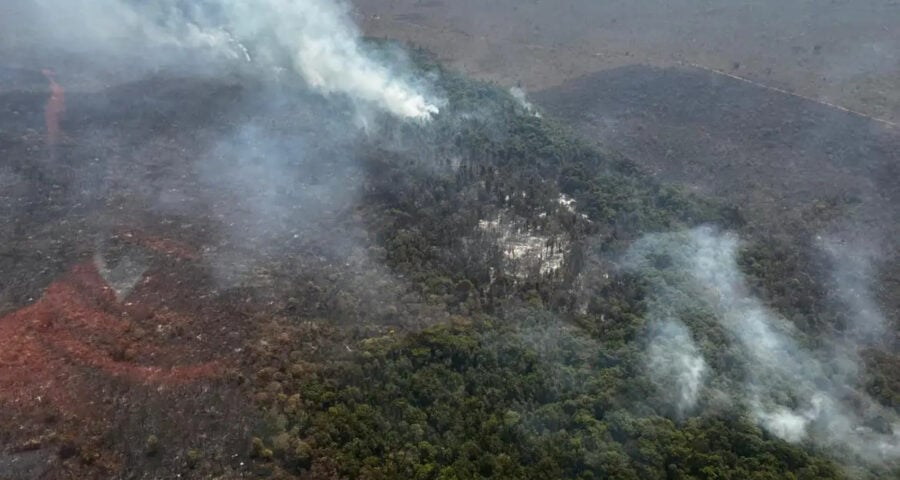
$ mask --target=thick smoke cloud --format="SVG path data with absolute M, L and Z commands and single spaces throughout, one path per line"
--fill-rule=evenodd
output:
M 223 2 L 221 6 L 228 26 L 240 41 L 257 42 L 252 44 L 255 51 L 274 62 L 282 55 L 287 54 L 296 70 L 312 88 L 326 94 L 336 93 L 347 94 L 358 100 L 375 105 L 399 117 L 425 119 L 438 112 L 437 106 L 422 95 L 409 83 L 396 77 L 391 70 L 366 55 L 359 41 L 359 34 L 348 18 L 346 10 L 330 0 L 268 0 L 262 1 L 232 0 Z
M 159 67 L 208 68 L 215 61 L 235 67 L 242 63 L 255 70 L 265 70 L 274 75 L 287 71 L 296 73 L 313 89 L 324 95 L 336 94 L 347 95 L 361 105 L 371 106 L 402 118 L 425 120 L 438 112 L 437 101 L 425 96 L 423 85 L 380 61 L 366 51 L 344 5 L 328 0 L 210 0 L 195 2 L 168 0 L 146 3 L 127 0 L 74 0 L 65 2 L 39 0 L 7 8 L 6 18 L 0 22 L 8 48 L 29 56 L 50 51 L 63 55 L 82 55 L 100 63 L 118 61 L 130 69 L 151 69 Z M 195 55 L 191 62 L 185 55 Z
M 701 227 L 686 232 L 648 235 L 634 244 L 626 256 L 626 264 L 647 274 L 654 292 L 650 301 L 651 314 L 655 304 L 664 303 L 674 311 L 706 310 L 741 348 L 744 355 L 744 375 L 728 380 L 744 385 L 735 398 L 743 398 L 753 418 L 770 433 L 790 442 L 799 442 L 809 439 L 821 445 L 854 453 L 867 462 L 877 463 L 897 461 L 900 455 L 900 430 L 895 414 L 856 389 L 841 373 L 859 368 L 845 365 L 856 360 L 852 352 L 818 352 L 804 346 L 803 337 L 791 323 L 767 307 L 762 300 L 752 294 L 738 265 L 737 258 L 741 244 L 737 236 L 708 227 Z M 656 358 L 678 358 L 683 355 L 682 338 L 688 335 L 676 329 L 669 332 L 671 345 L 657 342 L 649 351 L 651 366 Z M 687 389 L 691 384 L 683 379 L 680 389 Z M 735 375 L 731 372 L 718 372 L 723 375 Z M 665 348 L 671 349 L 668 353 L 660 353 Z

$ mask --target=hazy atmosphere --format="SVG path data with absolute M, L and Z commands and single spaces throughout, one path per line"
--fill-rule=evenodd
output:
M 202 0 L 10 0 L 0 3 L 0 469 L 0 480 L 85 478 L 462 479 L 882 479 L 900 477 L 900 20 L 896 1 L 697 2 L 681 1 Z

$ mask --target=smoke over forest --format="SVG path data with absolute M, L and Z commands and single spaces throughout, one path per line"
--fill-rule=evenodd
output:
M 578 478 L 894 478 L 900 470 L 900 389 L 897 323 L 900 295 L 894 175 L 900 138 L 887 117 L 832 97 L 824 98 L 713 61 L 661 62 L 665 28 L 652 30 L 628 52 L 596 52 L 575 71 L 602 64 L 596 71 L 553 84 L 538 61 L 575 62 L 597 38 L 577 28 L 577 11 L 603 18 L 598 31 L 625 29 L 606 18 L 619 8 L 570 4 L 558 19 L 537 20 L 543 2 L 513 7 L 365 0 L 160 0 L 16 0 L 0 7 L 0 220 L 0 448 L 0 480 L 30 478 Z M 524 15 L 532 28 L 520 38 L 503 33 Z M 825 63 L 851 79 L 853 67 L 837 54 Z M 531 82 L 512 81 L 499 47 Z M 830 55 L 827 46 L 810 46 L 811 55 Z M 730 6 L 703 15 L 733 15 Z
M 827 350 L 816 352 L 810 350 L 795 327 L 765 306 L 762 300 L 752 295 L 737 260 L 739 241 L 734 235 L 724 234 L 707 227 L 701 227 L 688 232 L 645 237 L 635 244 L 629 254 L 641 269 L 653 268 L 654 262 L 666 264 L 656 272 L 658 284 L 652 286 L 655 309 L 668 309 L 667 315 L 676 316 L 699 309 L 707 310 L 727 337 L 740 345 L 743 378 L 723 379 L 723 385 L 740 385 L 737 391 L 725 391 L 736 400 L 746 402 L 752 417 L 766 430 L 788 442 L 800 442 L 808 437 L 842 451 L 853 451 L 872 461 L 894 461 L 900 453 L 900 437 L 883 432 L 896 428 L 897 416 L 865 395 L 855 392 L 859 369 L 853 342 L 846 337 L 830 341 Z M 651 364 L 667 365 L 677 379 L 673 387 L 693 404 L 696 399 L 704 362 L 679 323 L 669 323 L 677 331 L 666 340 L 684 345 L 662 350 L 657 339 L 650 345 Z M 871 297 L 864 279 L 852 281 L 852 275 L 868 268 L 863 258 L 848 265 L 836 262 L 834 276 L 841 280 L 841 289 L 854 292 L 849 308 Z M 878 311 L 852 309 L 849 332 L 875 329 L 872 318 Z M 704 331 L 713 327 L 698 324 Z M 828 254 L 838 255 L 833 247 Z M 880 424 L 877 432 L 871 425 Z

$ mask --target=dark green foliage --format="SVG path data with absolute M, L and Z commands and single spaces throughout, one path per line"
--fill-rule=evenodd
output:
M 277 431 L 289 431 L 307 445 L 302 463 L 292 459 L 293 468 L 306 469 L 307 457 L 336 460 L 342 474 L 352 478 L 392 479 L 495 478 L 581 478 L 642 479 L 659 478 L 812 479 L 839 478 L 834 467 L 780 441 L 773 440 L 746 421 L 725 416 L 696 418 L 680 425 L 654 414 L 636 416 L 629 401 L 646 382 L 602 355 L 598 343 L 558 324 L 557 318 L 539 311 L 521 310 L 502 323 L 486 316 L 476 321 L 437 326 L 415 335 L 370 339 L 350 363 L 336 365 L 291 384 L 288 399 L 273 411 L 288 411 Z

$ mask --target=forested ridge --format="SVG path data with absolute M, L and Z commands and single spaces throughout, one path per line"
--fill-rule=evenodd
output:
M 470 479 L 755 480 L 900 479 L 900 132 L 882 106 L 899 103 L 877 92 L 896 71 L 884 20 L 898 1 L 824 8 L 709 7 L 594 8 L 597 2 L 475 2 L 372 0 L 77 0 L 29 2 L 0 16 L 0 101 L 0 316 L 0 479 L 124 479 L 466 480 Z
M 324 271 L 352 283 L 339 293 L 370 292 L 366 300 L 323 298 L 322 308 L 286 309 L 252 351 L 251 361 L 257 373 L 249 380 L 264 418 L 250 448 L 261 474 L 307 478 L 395 478 L 426 479 L 483 478 L 742 479 L 880 477 L 889 473 L 863 466 L 841 467 L 830 453 L 808 443 L 792 445 L 762 430 L 736 399 L 709 400 L 700 411 L 681 415 L 648 377 L 643 356 L 647 326 L 645 300 L 652 286 L 645 275 L 666 275 L 666 258 L 658 259 L 657 273 L 624 271 L 615 262 L 642 234 L 709 225 L 738 232 L 745 227 L 737 208 L 660 184 L 622 157 L 586 144 L 553 120 L 541 117 L 498 87 L 465 79 L 422 60 L 448 98 L 447 107 L 427 126 L 385 122 L 383 137 L 398 139 L 391 146 L 373 141 L 365 156 L 365 193 L 355 214 L 369 229 L 367 256 L 388 266 L 407 291 L 394 297 L 377 293 L 384 281 L 329 265 Z M 837 319 L 826 315 L 826 292 L 810 274 L 816 267 L 805 249 L 766 232 L 746 232 L 753 240 L 740 252 L 741 269 L 754 281 L 751 287 L 816 343 L 816 332 L 833 328 Z M 559 268 L 518 270 L 498 239 L 482 226 L 493 218 L 512 219 L 515 230 L 534 233 L 548 249 L 566 250 Z M 704 330 L 698 341 L 718 377 L 741 377 L 740 353 L 728 348 L 728 335 L 708 319 L 711 313 L 698 308 L 684 322 Z M 894 406 L 899 393 L 888 367 L 875 361 L 867 380 L 870 394 Z M 299 294 L 308 305 L 329 289 L 309 285 Z

